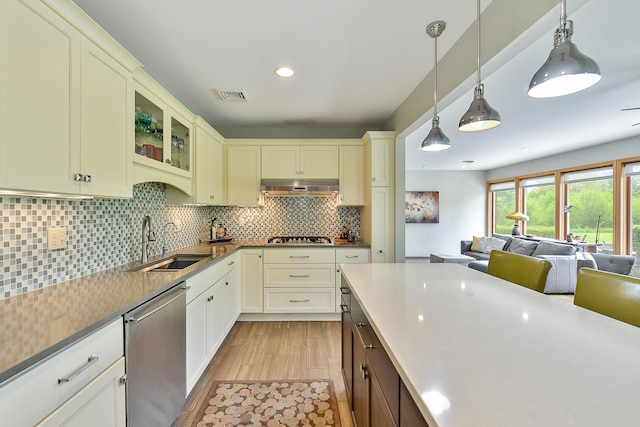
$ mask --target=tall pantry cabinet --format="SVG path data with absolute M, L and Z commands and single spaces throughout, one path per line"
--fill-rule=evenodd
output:
M 394 263 L 394 240 L 393 236 L 394 224 L 393 210 L 394 196 L 394 132 L 370 131 L 363 136 L 365 151 L 364 206 L 361 210 L 361 227 L 362 239 L 371 244 L 371 262 L 378 263 Z
M 5 189 L 110 197 L 131 197 L 131 152 L 133 121 L 132 72 L 140 63 L 100 29 L 72 3 L 51 2 L 51 8 L 36 0 L 0 1 L 0 56 L 4 59 L 0 81 L 0 183 Z

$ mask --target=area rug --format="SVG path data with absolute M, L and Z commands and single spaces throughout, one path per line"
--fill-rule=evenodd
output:
M 192 427 L 229 427 L 233 426 L 252 427 L 282 427 L 303 426 L 315 427 L 319 426 L 340 427 L 339 414 L 334 389 L 331 380 L 263 381 L 218 381 L 213 383 L 193 423 Z

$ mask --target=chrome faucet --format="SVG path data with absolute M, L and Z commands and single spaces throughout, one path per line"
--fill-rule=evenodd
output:
M 167 226 L 172 225 L 176 226 L 177 225 L 173 222 L 167 222 L 164 227 L 163 234 L 162 254 L 162 257 L 165 257 L 167 252 L 166 243 Z
M 144 265 L 144 263 L 148 262 L 148 258 L 150 253 L 150 242 L 155 241 L 155 234 L 152 228 L 151 220 L 150 216 L 146 216 L 143 218 L 142 229 L 142 254 L 141 261 Z

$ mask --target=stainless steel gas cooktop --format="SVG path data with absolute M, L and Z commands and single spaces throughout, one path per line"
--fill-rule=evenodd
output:
M 316 236 L 279 236 L 277 237 L 271 237 L 267 239 L 267 244 L 296 244 L 319 245 L 326 245 L 333 244 L 332 240 L 328 237 Z

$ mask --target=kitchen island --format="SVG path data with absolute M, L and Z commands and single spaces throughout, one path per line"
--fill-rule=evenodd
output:
M 406 387 L 430 427 L 487 426 L 521 427 L 532 426 L 634 426 L 640 419 L 640 366 L 636 360 L 640 350 L 640 329 L 557 299 L 455 264 L 342 264 L 343 277 Z

